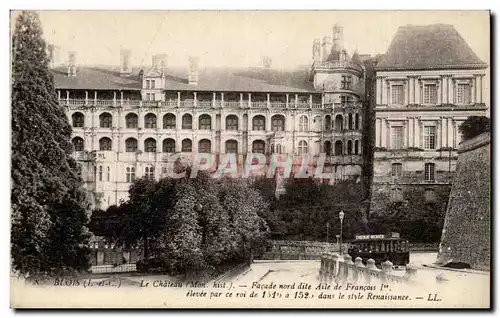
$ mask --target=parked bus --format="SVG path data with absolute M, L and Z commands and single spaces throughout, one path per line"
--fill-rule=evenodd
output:
M 372 258 L 377 266 L 380 267 L 380 264 L 388 260 L 396 267 L 405 266 L 409 263 L 409 245 L 407 240 L 400 238 L 399 233 L 393 232 L 386 235 L 385 234 L 367 235 L 356 235 L 354 240 L 351 243 L 347 253 L 352 257 L 353 262 L 357 257 L 361 257 L 365 266 L 368 259 Z

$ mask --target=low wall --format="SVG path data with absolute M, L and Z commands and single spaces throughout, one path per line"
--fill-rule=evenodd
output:
M 319 260 L 325 252 L 340 252 L 340 245 L 332 243 L 309 241 L 271 241 L 271 247 L 258 259 L 265 260 Z M 347 251 L 348 244 L 342 244 L 344 251 Z
M 342 257 L 333 253 L 325 253 L 321 258 L 321 266 L 319 272 L 320 280 L 326 282 L 338 281 L 365 284 L 371 284 L 385 282 L 410 284 L 414 283 L 412 279 L 414 278 L 418 270 L 411 265 L 408 265 L 404 276 L 398 276 L 393 274 L 393 264 L 389 261 L 382 263 L 381 269 L 377 268 L 373 259 L 369 259 L 366 266 L 362 263 L 362 259 L 358 256 L 353 263 L 351 256 L 347 255 L 347 254 Z
M 143 258 L 142 251 L 138 250 L 124 250 L 108 248 L 92 248 L 90 254 L 90 262 L 91 266 L 111 265 L 134 264 L 139 260 Z

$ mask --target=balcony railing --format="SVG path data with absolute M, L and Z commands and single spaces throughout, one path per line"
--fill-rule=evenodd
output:
M 313 103 L 312 106 L 313 109 L 320 109 L 322 108 L 322 104 L 320 103 Z
M 239 108 L 240 106 L 240 101 L 224 101 L 223 106 L 225 108 Z
M 347 61 L 330 61 L 328 62 L 315 62 L 313 67 L 316 68 L 330 68 L 328 69 L 335 68 L 350 68 L 355 69 L 361 71 L 361 66 L 355 63 Z
M 181 103 L 181 107 L 193 107 L 194 105 L 194 100 L 182 100 Z
M 271 108 L 286 108 L 286 104 L 287 106 L 286 102 L 271 102 Z
M 309 102 L 305 103 L 307 102 L 298 102 L 297 104 L 297 108 L 304 109 L 310 108 L 310 104 Z
M 212 101 L 197 101 L 196 106 L 198 108 L 211 108 L 212 106 Z
M 251 102 L 251 107 L 254 108 L 267 108 L 267 102 L 257 101 L 255 102 Z

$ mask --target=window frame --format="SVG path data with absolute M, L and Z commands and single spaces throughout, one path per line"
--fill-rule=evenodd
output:
M 163 129 L 176 129 L 176 115 L 171 113 L 168 113 L 163 116 Z
M 430 183 L 435 183 L 436 181 L 436 171 L 435 164 L 433 163 L 425 163 L 424 166 L 424 181 Z
M 405 95 L 404 97 L 405 92 L 405 88 L 403 83 L 392 83 L 390 86 L 390 90 L 391 90 L 390 94 L 391 100 L 391 105 L 404 105 L 405 101 Z M 397 92 L 399 94 L 394 94 Z
M 265 131 L 266 129 L 266 120 L 265 116 L 261 115 L 255 115 L 252 119 L 252 130 L 255 131 Z M 260 129 L 261 128 L 263 129 Z
M 394 126 L 390 126 L 391 148 L 392 149 L 397 150 L 404 149 L 405 144 L 404 143 L 404 126 L 402 125 L 392 125 Z M 396 129 L 401 129 L 401 133 L 399 137 L 401 139 L 399 140 L 394 138 L 398 136 L 395 133 Z M 396 148 L 396 144 L 395 140 L 398 140 L 400 144 L 400 146 Z
M 424 125 L 422 135 L 423 133 L 423 148 L 426 150 L 436 150 L 437 148 L 437 127 L 434 125 Z M 433 134 L 430 134 L 430 131 L 427 131 L 427 129 L 433 128 Z M 433 136 L 433 140 L 431 139 Z M 434 145 L 433 146 L 433 147 L 430 146 Z

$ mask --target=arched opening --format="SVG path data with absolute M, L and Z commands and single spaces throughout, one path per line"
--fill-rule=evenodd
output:
M 112 118 L 111 114 L 107 113 L 102 113 L 99 117 L 100 124 L 100 128 L 111 128 L 112 126 Z
M 324 151 L 326 154 L 327 155 L 331 155 L 331 151 L 332 151 L 331 147 L 331 142 L 329 141 L 325 141 L 324 144 Z
M 348 124 L 349 130 L 352 130 L 353 128 L 353 117 L 351 113 L 349 113 L 348 116 Z
M 153 138 L 147 138 L 144 143 L 144 151 L 147 152 L 156 152 L 156 140 Z
M 347 143 L 347 154 L 350 155 L 352 154 L 352 149 L 353 151 L 352 147 L 353 145 L 352 140 L 348 140 Z
M 199 153 L 211 153 L 211 141 L 207 139 L 203 139 L 199 141 L 199 145 L 198 148 Z
M 189 114 L 184 114 L 182 118 L 182 129 L 192 129 L 192 116 Z
M 192 142 L 191 140 L 186 138 L 182 140 L 181 149 L 182 152 L 192 152 Z
M 259 153 L 264 154 L 265 152 L 265 142 L 262 140 L 255 140 L 252 144 L 252 153 Z
M 284 131 L 285 129 L 285 117 L 282 115 L 273 115 L 271 119 L 271 125 L 272 131 Z
M 342 141 L 339 141 L 339 140 L 335 142 L 335 155 L 343 155 L 343 146 Z
M 301 115 L 299 118 L 299 131 L 301 132 L 305 132 L 309 130 L 308 117 L 304 115 Z
M 228 115 L 226 118 L 226 130 L 238 130 L 238 117 L 235 115 Z
M 252 130 L 260 131 L 264 131 L 265 129 L 265 117 L 261 115 L 257 115 L 253 117 L 252 122 Z
M 100 151 L 111 151 L 112 149 L 112 143 L 111 139 L 107 137 L 104 137 L 99 140 L 99 147 Z
M 150 113 L 146 115 L 144 119 L 144 124 L 145 122 L 144 128 L 148 129 L 152 129 L 157 128 L 157 119 L 156 115 Z
M 170 113 L 163 116 L 163 129 L 176 129 L 176 116 L 173 114 Z
M 360 117 L 358 113 L 356 113 L 355 116 L 355 128 L 356 130 L 360 129 Z
M 138 116 L 134 113 L 130 113 L 126 115 L 126 128 L 137 128 L 138 126 Z
M 325 119 L 324 129 L 327 131 L 331 130 L 331 116 L 326 114 Z
M 136 139 L 134 138 L 129 138 L 125 140 L 126 148 L 126 152 L 136 152 L 138 148 L 138 143 Z
M 229 140 L 225 142 L 225 153 L 237 153 L 238 144 L 236 140 Z
M 72 115 L 72 123 L 73 127 L 76 127 L 80 128 L 84 127 L 84 116 L 82 113 L 78 112 Z
M 343 130 L 343 116 L 339 114 L 335 118 L 335 131 L 340 132 L 344 131 Z
M 359 140 L 355 140 L 354 145 L 354 152 L 357 156 L 360 152 L 360 144 Z
M 84 142 L 82 138 L 80 137 L 74 137 L 72 140 L 73 145 L 74 149 L 74 151 L 79 152 L 84 150 Z
M 166 153 L 175 153 L 175 141 L 176 140 L 169 138 L 163 140 L 163 152 Z
M 211 118 L 209 115 L 205 114 L 199 117 L 199 125 L 198 129 L 203 130 L 211 130 Z
M 303 140 L 299 142 L 298 147 L 298 153 L 302 155 L 308 153 L 308 145 L 306 141 Z

